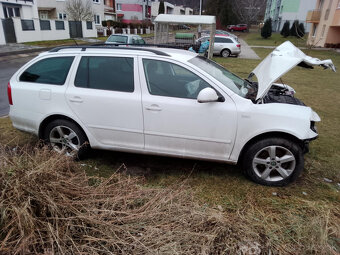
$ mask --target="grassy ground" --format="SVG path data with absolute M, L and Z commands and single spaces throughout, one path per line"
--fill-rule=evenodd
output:
M 279 33 L 272 33 L 272 36 L 266 39 L 262 38 L 259 30 L 252 30 L 248 33 L 239 33 L 238 35 L 248 43 L 248 45 L 253 46 L 277 46 L 284 42 L 288 40 L 292 42 L 295 45 L 299 47 L 306 47 L 306 42 L 308 35 L 305 35 L 302 39 L 290 36 L 286 38 L 282 37 Z
M 340 159 L 340 138 L 339 134 L 340 118 L 340 99 L 339 74 L 319 68 L 315 70 L 307 70 L 300 68 L 296 68 L 282 78 L 284 82 L 294 87 L 297 92 L 297 96 L 319 113 L 322 120 L 318 125 L 320 137 L 311 143 L 310 153 L 305 156 L 306 161 L 303 175 L 294 183 L 284 188 L 274 188 L 257 185 L 246 179 L 237 167 L 217 163 L 139 155 L 104 151 L 95 151 L 90 159 L 78 163 L 90 174 L 107 177 L 119 169 L 123 169 L 125 173 L 133 175 L 144 175 L 146 179 L 145 187 L 169 188 L 174 183 L 184 181 L 194 190 L 196 200 L 204 207 L 215 208 L 219 210 L 226 219 L 233 219 L 233 226 L 241 243 L 257 240 L 260 244 L 263 254 L 292 254 L 339 254 L 340 250 L 340 184 L 340 168 L 338 163 Z M 36 142 L 36 138 L 15 130 L 11 127 L 9 118 L 0 119 L 0 142 L 6 144 L 13 145 Z M 218 58 L 214 59 L 241 77 L 246 77 L 260 61 L 232 58 Z M 309 50 L 307 54 L 322 59 L 331 58 L 336 66 L 340 67 L 340 55 L 330 51 L 317 51 Z M 242 226 L 247 226 L 258 239 L 248 240 L 243 239 Z M 271 51 L 267 49 L 254 49 L 262 59 Z M 333 181 L 329 183 L 324 180 L 325 177 Z
M 66 45 L 75 45 L 76 43 L 79 44 L 86 44 L 87 42 L 80 40 L 68 39 L 64 39 L 66 40 L 58 40 L 40 41 L 29 42 L 23 43 L 27 45 L 28 45 L 44 47 L 52 47 Z

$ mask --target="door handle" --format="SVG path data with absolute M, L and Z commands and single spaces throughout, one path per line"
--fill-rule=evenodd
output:
M 76 96 L 77 97 L 70 98 L 69 101 L 72 102 L 78 103 L 82 103 L 83 101 L 80 97 Z
M 158 105 L 154 105 L 154 104 L 150 106 L 146 106 L 145 109 L 151 111 L 161 111 L 162 110 Z

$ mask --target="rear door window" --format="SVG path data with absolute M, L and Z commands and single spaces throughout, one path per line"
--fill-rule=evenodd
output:
M 91 56 L 89 57 L 82 57 L 77 72 L 74 84 L 78 87 L 93 89 L 107 90 L 125 92 L 134 92 L 134 62 L 133 58 L 125 57 L 111 57 Z
M 63 85 L 66 79 L 70 68 L 75 57 L 71 56 L 69 57 L 59 57 L 47 58 L 39 61 L 35 63 L 25 70 L 21 75 L 19 79 L 20 81 L 24 82 L 39 83 L 55 85 Z

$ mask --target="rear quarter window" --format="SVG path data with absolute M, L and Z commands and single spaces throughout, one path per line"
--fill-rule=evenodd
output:
M 21 75 L 19 79 L 22 82 L 39 83 L 55 85 L 62 85 L 64 84 L 68 74 L 74 58 L 75 57 L 59 57 L 47 58 L 39 61 L 35 63 L 26 69 Z

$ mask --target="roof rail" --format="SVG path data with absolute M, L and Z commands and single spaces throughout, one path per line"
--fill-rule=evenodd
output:
M 165 48 L 182 49 L 186 49 L 192 46 L 194 44 L 185 44 L 181 45 L 161 44 L 142 44 L 116 43 L 97 43 L 99 44 L 94 44 L 90 46 L 103 46 L 110 47 L 119 46 L 123 46 L 128 45 L 128 46 L 145 47 L 158 47 Z
M 132 47 L 130 48 L 127 47 L 111 46 L 109 44 L 104 46 L 102 45 L 92 45 L 74 46 L 63 46 L 54 48 L 49 51 L 50 52 L 59 52 L 60 50 L 67 49 L 81 49 L 81 51 L 85 51 L 88 49 L 112 49 L 127 50 L 146 51 L 151 52 L 157 55 L 166 56 L 170 56 L 170 55 L 161 51 L 153 49 L 147 48 Z

